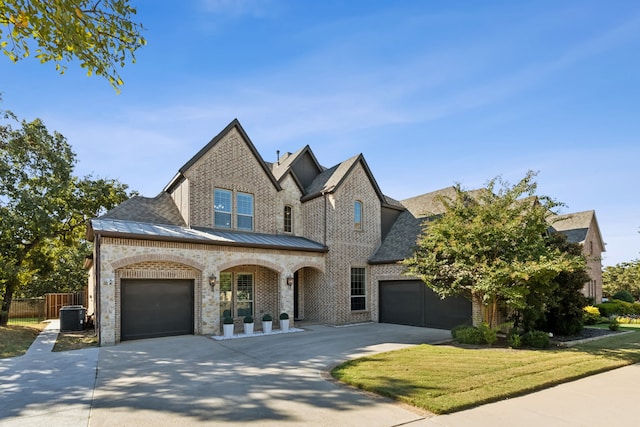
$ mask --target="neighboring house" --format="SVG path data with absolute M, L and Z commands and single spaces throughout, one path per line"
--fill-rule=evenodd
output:
M 550 221 L 554 230 L 564 234 L 569 242 L 581 244 L 583 253 L 587 261 L 587 270 L 590 277 L 590 281 L 586 283 L 583 289 L 583 294 L 587 297 L 593 299 L 594 304 L 602 302 L 602 252 L 606 251 L 605 246 L 596 217 L 595 211 L 591 210 L 582 212 L 553 216 Z
M 180 334 L 220 335 L 222 316 L 232 316 L 239 327 L 245 315 L 254 316 L 259 330 L 262 314 L 271 313 L 277 326 L 278 315 L 285 311 L 293 320 L 337 325 L 364 322 L 385 322 L 447 328 L 472 321 L 472 305 L 461 297 L 441 300 L 421 282 L 402 275 L 403 267 L 396 262 L 411 254 L 425 212 L 434 212 L 434 196 L 453 190 L 447 189 L 399 202 L 388 197 L 381 192 L 362 154 L 328 168 L 321 166 L 309 146 L 284 155 L 272 164 L 264 161 L 238 121 L 234 120 L 183 166 L 158 196 L 151 198 L 136 196 L 89 223 L 87 237 L 94 242 L 94 252 L 89 266 L 89 312 L 94 314 L 101 345 L 109 345 L 124 340 Z

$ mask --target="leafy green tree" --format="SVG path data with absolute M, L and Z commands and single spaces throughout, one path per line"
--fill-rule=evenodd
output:
M 54 62 L 57 70 L 63 73 L 66 68 L 62 63 L 78 60 L 81 67 L 86 68 L 89 76 L 93 74 L 105 77 L 117 91 L 123 83 L 118 72 L 118 67 L 123 67 L 128 60 L 135 63 L 135 50 L 147 43 L 140 33 L 144 30 L 142 24 L 131 21 L 137 10 L 130 6 L 128 0 L 58 0 L 52 1 L 30 0 L 1 0 L 0 5 L 0 46 L 3 52 L 11 61 L 16 62 L 31 55 L 34 46 L 35 56 L 41 63 Z
M 491 180 L 483 191 L 470 193 L 463 190 L 457 184 L 455 198 L 440 198 L 446 210 L 442 215 L 435 216 L 425 224 L 414 255 L 404 261 L 406 274 L 420 278 L 433 290 L 443 298 L 452 295 L 462 295 L 483 308 L 483 320 L 494 327 L 496 323 L 500 306 L 505 306 L 511 309 L 523 309 L 528 304 L 528 296 L 535 290 L 546 292 L 553 288 L 553 281 L 560 273 L 574 271 L 584 267 L 584 258 L 570 254 L 550 244 L 547 218 L 558 203 L 547 197 L 536 197 L 535 173 L 529 171 L 521 181 L 512 186 L 498 178 Z
M 81 253 L 89 249 L 83 235 L 87 220 L 120 203 L 128 198 L 127 186 L 113 180 L 80 178 L 73 175 L 75 155 L 63 136 L 55 131 L 52 135 L 40 120 L 30 122 L 22 121 L 17 129 L 12 125 L 18 122 L 11 113 L 5 113 L 5 122 L 0 127 L 0 325 L 6 324 L 11 303 L 15 294 L 33 294 L 39 292 L 41 287 L 55 280 L 69 280 L 66 285 L 77 286 L 82 266 L 78 261 Z
M 586 267 L 562 272 L 553 280 L 551 290 L 540 298 L 542 303 L 538 305 L 533 304 L 529 305 L 522 311 L 523 317 L 523 330 L 528 331 L 535 329 L 550 332 L 561 335 L 576 335 L 583 329 L 583 308 L 587 305 L 587 301 L 582 292 L 585 283 L 590 279 Z M 550 236 L 549 244 L 560 249 L 561 251 L 577 257 L 582 257 L 582 248 L 580 244 L 568 242 L 564 235 L 557 233 Z
M 620 263 L 613 266 L 605 267 L 603 271 L 603 290 L 607 295 L 611 296 L 620 291 L 626 291 L 630 293 L 635 300 L 640 300 L 640 258 L 632 261 Z

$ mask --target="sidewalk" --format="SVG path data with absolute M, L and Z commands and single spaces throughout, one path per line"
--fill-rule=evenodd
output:
M 431 427 L 534 427 L 542 426 L 551 427 L 624 426 L 639 425 L 638 416 L 636 412 L 638 401 L 638 384 L 640 384 L 640 364 L 635 364 L 553 387 L 520 397 L 485 405 L 472 409 L 447 415 L 438 416 L 423 421 L 415 425 Z
M 98 355 L 98 348 L 94 348 L 56 353 L 52 352 L 59 330 L 59 320 L 53 320 L 44 331 L 40 333 L 25 355 L 18 357 L 0 360 L 0 422 L 0 426 L 35 426 L 45 425 L 49 427 L 86 426 L 88 421 L 96 374 Z

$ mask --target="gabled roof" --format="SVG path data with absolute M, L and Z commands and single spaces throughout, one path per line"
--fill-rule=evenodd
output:
M 96 219 L 92 219 L 89 223 L 88 237 L 92 241 L 95 234 L 110 237 L 131 238 L 147 240 L 173 241 L 256 248 L 300 251 L 311 252 L 326 252 L 327 248 L 323 244 L 301 237 L 279 234 L 275 235 L 260 233 L 252 233 L 232 231 L 227 231 L 197 227 L 192 228 L 181 226 L 165 224 L 153 224 L 146 221 L 130 221 L 115 219 L 107 219 L 103 217 Z
M 115 219 L 146 222 L 158 224 L 167 224 L 179 226 L 185 226 L 186 224 L 170 195 L 165 192 L 161 192 L 158 196 L 151 198 L 139 196 L 135 196 L 115 207 L 99 218 L 104 219 Z
M 411 256 L 417 243 L 417 240 L 421 233 L 423 223 L 428 219 L 424 217 L 416 218 L 411 211 L 405 210 L 397 218 L 384 240 L 369 260 L 369 264 L 382 264 L 395 263 Z
M 328 193 L 334 193 L 358 164 L 361 164 L 365 172 L 379 199 L 382 203 L 386 203 L 386 198 L 382 193 L 362 154 L 359 154 L 340 163 L 330 168 L 325 170 L 315 178 L 311 184 L 305 190 L 306 195 L 300 200 L 303 202 L 316 198 Z
M 587 210 L 589 211 L 550 216 L 549 221 L 553 230 L 564 234 L 569 242 L 585 244 L 584 243 L 588 233 L 589 229 L 593 227 L 602 251 L 606 251 L 605 246 L 599 227 L 594 210 Z
M 210 150 L 235 127 L 238 132 L 246 143 L 248 147 L 269 179 L 277 190 L 281 190 L 281 187 L 269 168 L 242 127 L 237 118 L 231 122 L 217 135 L 185 164 L 181 167 L 176 175 L 164 189 L 163 191 L 168 192 L 184 178 L 184 173 L 200 159 L 205 154 Z

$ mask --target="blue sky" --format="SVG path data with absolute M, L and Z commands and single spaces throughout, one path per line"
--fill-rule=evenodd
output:
M 213 0 L 181 1 L 133 0 L 149 44 L 137 53 L 137 63 L 127 65 L 121 73 L 126 85 L 118 96 L 103 78 L 90 77 L 72 64 L 62 77 L 51 64 L 42 65 L 32 58 L 13 65 L 7 59 L 0 61 L 0 88 L 4 107 L 27 119 L 42 118 L 49 128 L 65 135 L 78 155 L 77 173 L 118 179 L 147 196 L 155 196 L 186 161 L 237 116 L 266 162 L 275 160 L 277 151 L 294 151 L 309 143 L 320 162 L 328 167 L 362 152 L 384 193 L 399 200 L 459 183 L 469 189 L 478 188 L 497 175 L 515 184 L 529 170 L 538 171 L 539 193 L 566 203 L 563 213 L 595 209 L 607 248 L 603 262 L 606 266 L 640 257 L 640 167 L 640 106 L 640 3 L 633 1 L 507 1 L 479 2 L 409 1 Z

